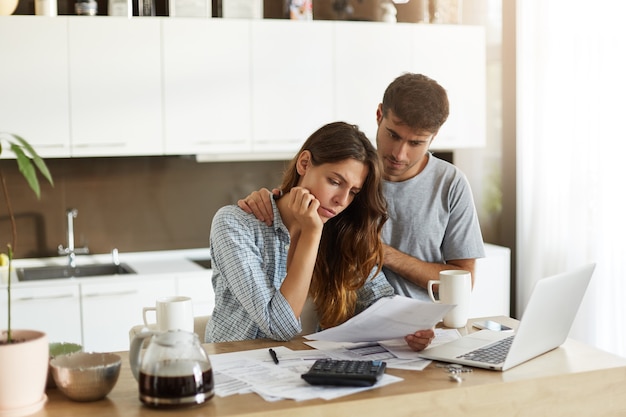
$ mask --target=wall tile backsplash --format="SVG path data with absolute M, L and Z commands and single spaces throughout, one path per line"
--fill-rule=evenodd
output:
M 121 252 L 196 248 L 207 247 L 211 220 L 214 214 L 221 206 L 233 203 L 250 192 L 263 186 L 271 188 L 279 184 L 287 161 L 198 163 L 191 157 L 133 157 L 129 158 L 83 158 L 46 160 L 55 182 L 54 188 L 47 184 L 42 184 L 41 200 L 37 201 L 19 173 L 13 161 L 4 161 L 3 168 L 17 221 L 18 239 L 15 258 L 56 256 L 58 244 L 67 245 L 65 210 L 70 207 L 78 209 L 78 215 L 74 222 L 75 246 L 88 246 L 92 253 L 107 253 L 116 247 Z M 0 204 L 0 235 L 3 245 L 10 240 L 10 226 L 3 198 Z

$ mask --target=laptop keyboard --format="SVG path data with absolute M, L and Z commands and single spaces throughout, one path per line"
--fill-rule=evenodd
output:
M 513 341 L 514 335 L 512 335 L 495 343 L 475 350 L 462 355 L 457 358 L 465 359 L 492 364 L 500 363 L 504 361 L 507 355 Z

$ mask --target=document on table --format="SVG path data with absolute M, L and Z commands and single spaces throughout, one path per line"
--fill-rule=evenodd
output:
M 220 354 L 210 356 L 215 380 L 215 394 L 221 397 L 237 394 L 255 392 L 267 401 L 275 401 L 284 399 L 301 400 L 320 398 L 328 400 L 397 382 L 403 379 L 386 373 L 373 387 L 346 387 L 316 386 L 310 385 L 301 378 L 301 374 L 307 371 L 312 365 L 314 360 L 329 357 L 326 353 L 315 350 L 291 350 L 282 346 L 273 347 L 279 360 L 279 364 L 275 364 L 269 353 L 268 349 L 261 349 Z
M 421 301 L 407 297 L 396 295 L 391 297 L 386 297 L 379 300 L 367 309 L 338 326 L 305 336 L 308 340 L 320 340 L 340 342 L 371 342 L 401 338 L 418 330 L 429 329 L 435 326 L 454 305 Z

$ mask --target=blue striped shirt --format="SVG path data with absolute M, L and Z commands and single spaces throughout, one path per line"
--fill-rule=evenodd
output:
M 215 307 L 206 329 L 205 342 L 216 342 L 266 338 L 283 341 L 291 339 L 301 331 L 301 323 L 280 291 L 280 287 L 286 275 L 286 266 L 290 237 L 273 200 L 274 220 L 272 226 L 268 226 L 234 205 L 222 207 L 213 218 L 210 239 L 213 272 L 212 281 L 215 294 Z M 393 295 L 393 289 L 386 280 L 385 275 L 381 272 L 374 277 L 370 277 L 362 288 L 358 290 L 357 312 L 362 311 L 380 298 Z

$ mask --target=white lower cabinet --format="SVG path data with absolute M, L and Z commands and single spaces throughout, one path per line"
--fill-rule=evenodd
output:
M 142 307 L 154 306 L 157 298 L 176 294 L 176 287 L 175 278 L 167 276 L 163 277 L 143 277 L 131 279 L 125 278 L 113 278 L 106 280 L 92 283 L 88 282 L 81 284 L 82 308 L 82 327 L 85 350 L 110 351 L 121 351 L 129 349 L 128 334 L 130 329 L 134 326 L 142 323 Z
M 80 299 L 79 284 L 30 286 L 19 288 L 12 288 L 12 315 L 12 329 L 32 329 L 46 332 L 49 342 L 65 342 L 82 343 Z M 0 324 L 0 329 L 6 329 L 7 293 L 3 290 L 0 296 L 0 316 L 2 320 Z
M 82 344 L 85 351 L 98 351 L 105 352 L 129 350 L 129 332 L 132 327 L 143 324 L 142 311 L 143 307 L 154 307 L 158 297 L 178 295 L 189 296 L 194 302 L 194 316 L 206 316 L 212 313 L 214 305 L 214 294 L 211 282 L 211 270 L 178 274 L 141 275 L 130 278 L 126 276 L 111 278 L 90 278 L 70 283 L 49 282 L 41 281 L 35 285 L 13 286 L 12 291 L 12 329 L 33 329 L 45 332 L 50 342 L 70 342 Z M 6 329 L 7 293 L 3 285 L 0 294 L 0 329 Z
M 511 252 L 509 248 L 490 244 L 485 244 L 485 249 L 486 257 L 477 259 L 475 267 L 475 279 L 471 302 L 470 317 L 481 317 L 502 315 L 506 316 L 510 316 L 510 266 Z
M 204 316 L 212 314 L 215 304 L 215 297 L 211 280 L 212 273 L 209 269 L 197 274 L 188 274 L 177 278 L 177 295 L 192 297 L 193 304 L 194 316 Z

